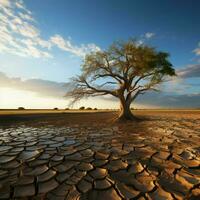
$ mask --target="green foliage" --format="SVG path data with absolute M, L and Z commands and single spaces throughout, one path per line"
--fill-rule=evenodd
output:
M 126 77 L 138 76 L 142 76 L 149 72 L 154 73 L 154 78 L 157 76 L 171 75 L 169 76 L 175 75 L 175 71 L 172 67 L 172 64 L 168 61 L 169 54 L 165 52 L 159 52 L 154 48 L 144 45 L 138 45 L 136 40 L 130 40 L 127 42 L 117 42 L 113 43 L 107 51 L 94 52 L 86 56 L 82 69 L 83 75 L 88 77 L 93 76 L 92 78 L 95 79 L 95 75 L 105 74 L 107 70 L 105 69 L 110 69 L 113 73 L 117 73 L 119 75 L 124 76 L 124 72 L 127 67 L 128 70 Z

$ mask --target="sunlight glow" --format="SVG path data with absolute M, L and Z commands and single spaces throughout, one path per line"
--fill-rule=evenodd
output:
M 19 107 L 23 107 L 27 109 L 51 109 L 55 107 L 62 109 L 69 107 L 69 100 L 63 98 L 43 97 L 37 95 L 36 93 L 28 91 L 23 90 L 19 90 L 5 87 L 0 87 L 0 109 L 15 109 Z M 107 100 L 106 98 L 102 99 L 101 97 L 99 98 L 91 98 L 83 100 L 82 101 L 75 104 L 73 108 L 78 108 L 81 106 L 103 109 L 114 109 L 119 108 L 119 103 L 116 101 Z M 140 104 L 135 104 L 136 109 L 137 108 L 141 108 L 150 107 L 146 105 L 144 106 L 138 105 Z
M 67 105 L 67 104 L 66 100 L 62 99 L 49 98 L 41 97 L 37 96 L 34 92 L 19 90 L 17 90 L 9 88 L 1 88 L 0 86 L 0 108 L 9 108 L 13 109 L 17 108 L 21 106 L 27 108 L 36 109 L 36 108 L 40 109 L 41 108 L 46 109 L 56 107 L 61 107 L 65 108 Z

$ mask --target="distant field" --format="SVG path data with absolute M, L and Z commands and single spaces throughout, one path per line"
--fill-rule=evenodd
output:
M 72 109 L 68 110 L 62 109 L 55 110 L 51 109 L 27 109 L 23 110 L 13 109 L 0 109 L 0 115 L 10 115 L 35 114 L 49 114 L 70 113 L 86 113 L 105 112 L 115 112 L 119 110 L 115 109 L 106 109 L 90 110 L 86 110 Z M 200 109 L 137 109 L 132 111 L 137 114 L 152 114 L 150 115 L 158 113 L 161 114 L 170 114 L 174 113 L 181 114 L 189 114 L 193 113 L 196 114 L 200 114 Z
M 104 112 L 107 110 L 83 110 L 73 109 L 69 110 L 61 109 L 57 110 L 49 109 L 27 109 L 23 110 L 13 109 L 0 109 L 0 115 L 8 115 L 25 114 L 43 114 L 47 113 L 45 114 L 56 113 L 69 113 L 74 112 L 72 113 L 77 112 L 93 112 L 104 111 Z
M 99 124 L 103 123 L 110 124 L 117 118 L 118 114 L 117 110 L 106 110 L 101 109 L 97 110 L 51 110 L 40 109 L 36 110 L 31 109 L 23 110 L 16 110 L 0 110 L 0 125 L 7 124 L 25 123 L 25 122 L 29 123 L 33 123 L 38 125 L 41 124 L 48 124 L 52 125 L 61 126 L 68 124 L 84 124 L 90 126 L 90 124 L 95 123 Z M 159 110 L 153 109 L 155 110 L 133 110 L 134 115 L 141 119 L 156 119 L 161 118 L 167 121 L 173 119 L 174 121 L 179 120 L 183 120 L 187 119 L 189 120 L 196 119 L 200 120 L 200 110 Z

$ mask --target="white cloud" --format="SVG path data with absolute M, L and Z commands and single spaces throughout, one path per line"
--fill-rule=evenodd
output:
M 32 79 L 22 80 L 21 78 L 17 77 L 9 77 L 5 74 L 1 72 L 0 73 L 0 88 L 2 88 L 6 87 L 19 90 L 23 90 L 33 92 L 39 96 L 48 97 L 56 97 L 60 98 L 64 97 L 64 96 L 66 92 L 66 83 L 52 81 L 40 79 Z
M 181 69 L 177 71 L 177 75 L 182 78 L 199 78 L 200 76 L 200 64 L 195 64 L 187 66 L 186 67 Z
M 7 7 L 10 7 L 10 1 L 8 0 L 0 0 L 0 5 Z
M 87 52 L 94 51 L 100 50 L 101 49 L 94 44 L 89 44 L 85 45 L 83 44 L 79 46 L 73 45 L 69 39 L 65 39 L 60 35 L 56 34 L 56 35 L 50 37 L 50 39 L 45 39 L 41 38 L 40 31 L 35 25 L 36 20 L 33 17 L 31 11 L 26 8 L 22 0 L 0 0 L 0 19 L 1 17 L 0 24 L 0 53 L 6 53 L 13 54 L 24 57 L 29 56 L 37 58 L 44 57 L 48 58 L 53 57 L 50 51 L 53 46 L 57 46 L 61 50 L 68 52 L 77 56 L 84 57 Z
M 137 44 L 138 46 L 142 45 L 148 40 L 155 36 L 156 34 L 152 32 L 147 32 L 147 33 L 140 35 L 139 39 L 137 40 Z
M 59 35 L 55 35 L 51 37 L 50 40 L 51 41 L 53 45 L 55 45 L 59 48 L 65 51 L 69 52 L 78 56 L 83 57 L 88 53 L 91 51 L 96 51 L 100 50 L 100 48 L 94 44 L 83 45 L 79 46 L 72 45 L 71 40 L 67 39 L 65 39 L 61 36 Z
M 23 1 L 21 0 L 15 2 L 16 7 L 22 9 L 26 10 L 25 6 L 23 5 Z
M 191 65 L 188 65 L 182 68 L 176 70 L 176 75 L 178 76 L 170 77 L 165 84 L 161 85 L 161 90 L 163 90 L 168 93 L 172 94 L 193 94 L 196 92 L 194 91 L 199 91 L 198 88 L 200 85 L 198 82 L 198 81 L 200 77 L 200 64 L 195 64 Z M 193 80 L 191 83 L 191 79 Z
M 144 40 L 142 39 L 139 40 L 138 39 L 136 44 L 138 45 L 136 46 L 139 46 L 144 44 Z
M 198 56 L 200 55 L 200 43 L 199 41 L 198 46 L 197 48 L 192 51 Z
M 155 33 L 151 32 L 147 32 L 146 34 L 145 32 L 145 38 L 148 39 L 149 39 L 155 36 Z
M 196 48 L 195 50 L 194 48 L 194 52 L 196 55 L 200 55 L 200 48 Z
M 26 20 L 35 21 L 33 17 L 30 15 L 22 13 L 19 13 L 19 15 L 22 19 Z
M 28 56 L 39 58 L 40 57 L 52 57 L 50 53 L 44 49 L 43 43 L 41 43 L 42 39 L 40 37 L 40 32 L 33 23 L 34 21 L 30 11 L 24 6 L 23 1 L 17 0 L 0 0 L 0 9 L 1 13 L 0 15 L 1 19 L 0 24 L 0 53 L 7 53 L 25 57 Z
M 71 45 L 69 41 L 65 41 L 60 35 L 54 35 L 56 36 L 52 36 L 50 39 L 53 44 L 58 46 L 60 48 L 66 51 L 70 49 L 71 47 Z

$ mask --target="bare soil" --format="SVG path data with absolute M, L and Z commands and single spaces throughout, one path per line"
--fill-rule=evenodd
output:
M 69 200 L 76 199 L 100 200 L 149 199 L 149 200 L 166 199 L 170 200 L 177 199 L 200 199 L 200 111 L 194 110 L 137 110 L 133 112 L 140 120 L 137 122 L 116 122 L 117 112 L 99 111 L 95 112 L 49 111 L 27 111 L 0 113 L 0 199 L 65 199 Z

